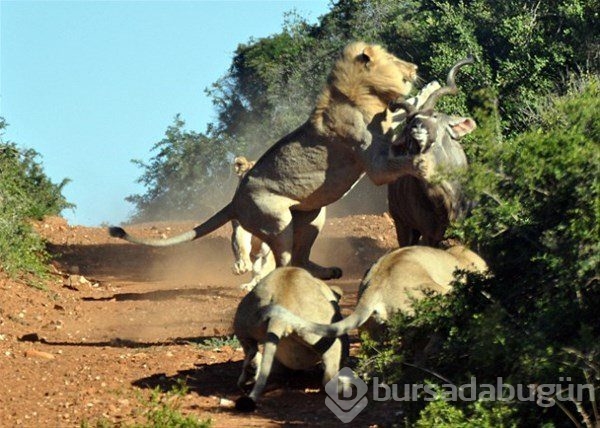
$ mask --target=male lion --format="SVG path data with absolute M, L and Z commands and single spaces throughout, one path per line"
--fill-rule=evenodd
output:
M 232 233 L 231 242 L 235 260 L 233 267 L 233 272 L 237 275 L 241 275 L 249 271 L 252 271 L 252 278 L 250 282 L 242 284 L 240 287 L 246 290 L 251 290 L 260 280 L 264 276 L 275 268 L 275 262 L 271 251 L 267 244 L 244 229 L 235 218 L 232 222 Z M 255 162 L 247 160 L 244 156 L 239 156 L 234 159 L 233 165 L 235 172 L 241 181 L 247 172 L 254 166 Z
M 207 234 L 236 218 L 244 229 L 266 242 L 274 253 L 277 266 L 291 265 L 304 267 L 320 279 L 339 278 L 343 272 L 338 267 L 322 267 L 309 260 L 310 250 L 325 220 L 323 207 L 343 197 L 365 172 L 376 185 L 386 184 L 405 174 L 419 175 L 423 169 L 422 155 L 395 155 L 390 152 L 390 145 L 382 130 L 370 125 L 375 116 L 384 114 L 389 103 L 408 94 L 416 77 L 417 66 L 394 57 L 381 46 L 355 42 L 346 47 L 330 73 L 327 84 L 318 98 L 315 109 L 305 123 L 270 147 L 241 181 L 231 202 L 212 217 L 191 231 L 166 239 L 148 239 L 131 236 L 120 227 L 110 227 L 110 235 L 135 243 L 156 246 L 166 246 L 193 240 Z
M 382 324 L 386 323 L 395 312 L 413 313 L 412 301 L 421 299 L 431 292 L 444 294 L 451 290 L 454 274 L 457 269 L 483 273 L 487 271 L 487 265 L 480 256 L 463 246 L 457 245 L 444 250 L 425 246 L 414 246 L 397 249 L 381 257 L 370 269 L 361 282 L 357 306 L 352 314 L 341 321 L 331 324 L 320 324 L 304 318 L 301 313 L 292 313 L 293 310 L 276 305 L 269 308 L 265 314 L 265 318 L 273 317 L 296 331 L 313 333 L 325 337 L 334 337 L 343 335 L 365 323 L 365 329 L 373 336 L 377 336 Z

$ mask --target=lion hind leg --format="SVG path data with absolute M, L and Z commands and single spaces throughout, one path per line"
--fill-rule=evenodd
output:
M 345 357 L 344 352 L 345 354 L 344 346 L 341 338 L 336 338 L 332 345 L 323 353 L 322 358 L 322 363 L 324 370 L 322 384 L 325 385 L 332 379 L 337 375 L 340 370 L 340 365 Z
M 249 210 L 241 211 L 238 219 L 245 229 L 266 243 L 273 253 L 277 267 L 288 266 L 292 260 L 293 237 L 292 214 L 289 208 L 294 201 L 279 196 L 267 195 L 262 197 L 259 201 L 251 201 L 259 212 Z
M 302 267 L 306 269 L 317 278 L 324 279 L 335 279 L 342 276 L 342 270 L 338 267 L 324 267 L 310 261 L 310 252 L 315 241 L 325 222 L 326 214 L 326 210 L 324 207 L 320 209 L 309 211 L 293 211 L 293 218 L 294 237 L 293 248 L 293 254 L 292 265 Z
M 283 335 L 285 328 L 283 324 L 276 321 L 270 320 L 266 338 L 264 345 L 263 353 L 255 383 L 251 392 L 248 396 L 241 396 L 236 402 L 236 409 L 244 412 L 254 411 L 256 407 L 256 402 L 264 389 L 269 376 L 271 372 L 277 349 L 280 339 Z
M 239 286 L 242 289 L 248 291 L 252 290 L 265 276 L 275 269 L 275 261 L 274 256 L 270 249 L 266 243 L 262 243 L 260 252 L 256 256 L 252 266 L 252 280 Z
M 249 271 L 252 266 L 251 256 L 252 242 L 252 234 L 247 231 L 240 225 L 238 221 L 235 220 L 231 222 L 233 230 L 231 240 L 232 249 L 235 259 L 232 269 L 235 275 L 241 275 Z
M 248 382 L 250 377 L 252 377 L 254 383 L 258 374 L 258 368 L 260 365 L 261 359 L 261 355 L 258 351 L 258 345 L 255 339 L 244 339 L 239 341 L 241 342 L 245 355 L 242 372 L 237 383 L 238 387 L 243 388 Z

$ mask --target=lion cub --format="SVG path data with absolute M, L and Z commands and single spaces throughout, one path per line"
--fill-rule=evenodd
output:
M 327 324 L 341 319 L 338 301 L 341 296 L 341 290 L 334 291 L 323 282 L 301 268 L 283 267 L 275 270 L 264 278 L 243 298 L 238 307 L 234 319 L 234 331 L 244 350 L 245 356 L 242 373 L 238 381 L 238 386 L 243 387 L 254 372 L 254 386 L 249 395 L 239 398 L 236 403 L 236 409 L 244 411 L 251 411 L 255 409 L 257 400 L 264 388 L 272 367 L 274 358 L 287 367 L 295 370 L 310 369 L 321 361 L 324 367 L 323 385 L 338 373 L 342 359 L 346 357 L 348 352 L 348 336 L 328 338 L 306 331 L 298 332 L 288 323 L 275 314 L 265 318 L 266 311 L 273 305 L 277 305 L 285 310 L 311 322 Z M 263 355 L 258 352 L 258 344 L 264 344 Z

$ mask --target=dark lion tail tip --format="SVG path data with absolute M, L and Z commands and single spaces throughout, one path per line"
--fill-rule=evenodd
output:
M 255 410 L 256 408 L 256 404 L 253 399 L 247 396 L 242 396 L 236 400 L 235 406 L 236 410 L 243 412 L 251 412 Z
M 124 229 L 120 227 L 109 227 L 108 230 L 108 232 L 111 237 L 120 238 L 124 238 L 126 235 L 126 233 Z

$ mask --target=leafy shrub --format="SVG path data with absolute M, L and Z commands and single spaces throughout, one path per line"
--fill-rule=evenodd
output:
M 516 425 L 511 419 L 512 411 L 505 403 L 476 401 L 474 404 L 470 405 L 464 410 L 448 402 L 438 398 L 430 403 L 420 412 L 418 420 L 413 424 L 417 428 L 428 428 L 432 427 L 441 428 L 494 428 L 515 427 Z
M 434 297 L 418 303 L 414 317 L 399 316 L 391 326 L 386 346 L 381 353 L 383 365 L 377 353 L 365 348 L 367 355 L 362 359 L 374 367 L 380 364 L 390 379 L 403 379 L 420 374 L 407 369 L 422 348 L 422 341 L 412 339 L 437 336 L 440 340 L 437 354 L 427 356 L 428 369 L 460 384 L 474 375 L 479 382 L 492 383 L 501 376 L 507 384 L 561 384 L 560 379 L 569 379 L 569 384 L 593 384 L 598 388 L 600 320 L 597 315 L 600 299 L 599 267 L 600 253 L 600 185 L 598 178 L 600 167 L 600 79 L 594 75 L 574 82 L 566 96 L 549 98 L 539 104 L 530 129 L 505 140 L 491 139 L 479 141 L 466 187 L 477 200 L 472 215 L 456 226 L 454 231 L 485 257 L 493 273 L 492 278 L 470 277 L 467 285 L 457 284 L 451 295 Z M 548 410 L 528 403 L 513 403 L 519 425 L 537 425 L 548 420 L 562 425 L 571 418 L 583 422 L 592 418 L 597 405 L 589 400 L 578 403 L 571 400 Z M 402 364 L 390 365 L 390 348 Z M 420 376 L 427 378 L 432 374 L 421 371 Z
M 3 270 L 12 275 L 27 272 L 39 274 L 43 272 L 45 268 L 43 262 L 47 256 L 43 242 L 33 230 L 30 224 L 30 220 L 38 220 L 48 215 L 54 215 L 71 206 L 62 195 L 61 190 L 69 181 L 64 179 L 60 184 L 53 184 L 43 171 L 41 164 L 38 160 L 39 154 L 31 149 L 20 149 L 14 143 L 3 141 L 0 133 L 0 266 Z M 5 120 L 0 117 L 0 132 L 7 126 Z

